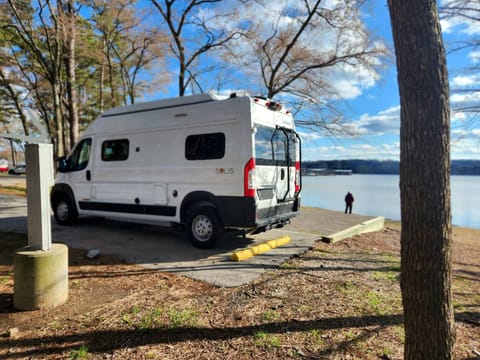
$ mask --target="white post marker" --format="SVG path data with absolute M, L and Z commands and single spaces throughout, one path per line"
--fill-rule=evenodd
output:
M 65 303 L 68 297 L 68 248 L 63 244 L 52 244 L 51 234 L 50 191 L 54 183 L 53 174 L 53 146 L 49 144 L 26 144 L 27 185 L 28 237 L 28 245 L 18 250 L 14 256 L 14 307 L 19 310 L 32 310 L 52 308 Z
M 50 204 L 49 196 L 51 188 L 54 183 L 53 154 L 53 146 L 50 144 L 27 144 L 25 156 L 28 169 L 26 176 L 28 193 L 27 194 L 28 230 L 28 245 L 31 250 L 41 250 L 46 251 L 51 249 L 51 227 Z

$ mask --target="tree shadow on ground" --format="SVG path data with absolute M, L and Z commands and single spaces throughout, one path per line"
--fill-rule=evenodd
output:
M 148 329 L 129 329 L 96 331 L 80 333 L 68 336 L 62 335 L 51 335 L 28 339 L 6 339 L 0 340 L 0 353 L 4 353 L 11 349 L 15 350 L 9 354 L 9 358 L 39 357 L 69 351 L 78 348 L 79 344 L 87 345 L 89 353 L 110 353 L 115 350 L 127 347 L 137 347 L 156 344 L 172 344 L 191 341 L 222 341 L 242 337 L 253 337 L 255 333 L 262 332 L 273 334 L 280 334 L 288 332 L 300 332 L 312 330 L 330 330 L 348 328 L 382 327 L 400 325 L 403 321 L 401 315 L 383 315 L 378 316 L 343 317 L 300 321 L 295 320 L 237 327 L 210 328 L 204 327 L 192 327 L 170 328 L 163 327 Z M 375 334 L 375 331 L 370 331 L 365 335 L 361 335 L 367 337 Z M 325 350 L 321 355 L 328 354 L 332 350 Z M 360 341 L 357 339 L 352 339 L 351 342 Z M 339 348 L 338 343 L 335 348 Z
M 350 317 L 327 318 L 312 320 L 298 321 L 294 320 L 236 327 L 181 327 L 175 328 L 161 327 L 146 329 L 131 329 L 105 330 L 80 333 L 68 336 L 62 335 L 50 335 L 28 339 L 0 339 L 0 353 L 4 353 L 11 349 L 15 350 L 9 354 L 9 358 L 37 357 L 67 352 L 78 348 L 80 344 L 85 345 L 90 353 L 110 353 L 118 349 L 139 347 L 147 345 L 162 344 L 174 345 L 176 343 L 198 341 L 226 341 L 243 337 L 253 337 L 256 333 L 261 332 L 272 334 L 280 334 L 290 332 L 303 332 L 313 330 L 330 330 L 356 328 L 362 328 L 367 329 L 357 337 L 335 344 L 334 348 L 328 348 L 320 351 L 316 356 L 326 356 L 346 348 L 350 345 L 363 341 L 380 333 L 385 327 L 400 325 L 404 322 L 401 314 L 397 314 L 391 315 L 381 315 Z M 466 316 L 471 317 L 473 313 L 456 313 L 456 321 L 462 322 Z M 474 314 L 478 317 L 479 313 Z

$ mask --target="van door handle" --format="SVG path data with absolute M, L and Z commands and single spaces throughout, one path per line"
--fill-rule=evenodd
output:
M 89 181 L 91 180 L 91 174 L 90 170 L 87 170 L 86 173 L 86 180 Z
M 285 176 L 285 170 L 283 169 L 281 169 L 281 180 L 284 180 Z

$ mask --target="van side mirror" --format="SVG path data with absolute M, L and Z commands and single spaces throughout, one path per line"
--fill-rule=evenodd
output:
M 68 162 L 66 157 L 64 156 L 58 158 L 58 171 L 62 173 L 63 173 L 67 172 L 68 168 Z

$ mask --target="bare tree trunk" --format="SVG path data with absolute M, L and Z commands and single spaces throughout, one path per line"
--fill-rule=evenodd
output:
M 77 101 L 78 101 L 76 86 L 76 79 L 75 68 L 76 64 L 75 49 L 75 38 L 76 34 L 75 29 L 75 15 L 72 0 L 69 0 L 67 4 L 67 11 L 65 19 L 65 25 L 64 32 L 65 36 L 64 47 L 64 59 L 66 71 L 66 87 L 68 100 L 67 104 L 69 116 L 69 142 L 70 146 L 66 149 L 67 151 L 77 142 L 79 135 L 79 118 Z
M 450 119 L 448 77 L 445 54 L 435 0 L 388 0 L 397 59 L 398 77 L 401 102 L 401 150 L 400 179 L 402 230 L 401 239 L 401 282 L 405 329 L 405 359 L 452 359 L 455 339 L 454 320 L 451 289 L 451 239 L 450 184 Z
M 9 141 L 11 155 L 13 168 L 14 167 L 16 166 L 16 158 L 15 153 L 14 144 L 13 140 L 9 139 Z
M 54 81 L 52 86 L 53 94 L 52 93 L 53 99 L 54 116 L 55 130 L 55 136 L 56 142 L 55 140 L 56 147 L 55 155 L 60 156 L 66 155 L 65 148 L 64 143 L 65 145 L 64 139 L 65 141 L 64 134 L 64 130 L 61 107 L 60 94 L 60 88 L 59 84 Z
M 100 68 L 99 90 L 99 105 L 98 103 L 99 109 L 99 113 L 102 113 L 104 110 L 104 91 L 105 71 L 105 57 L 102 52 L 102 58 Z M 105 45 L 104 43 L 104 47 L 105 49 Z
M 116 107 L 117 105 L 116 97 L 115 80 L 113 65 L 111 61 L 110 56 L 107 57 L 108 62 L 109 74 L 109 79 L 111 95 L 110 102 L 110 107 Z
M 179 75 L 178 79 L 179 91 L 179 96 L 184 96 L 186 88 L 185 79 L 186 70 L 185 59 L 185 55 L 184 50 L 182 46 L 180 46 L 179 51 Z

